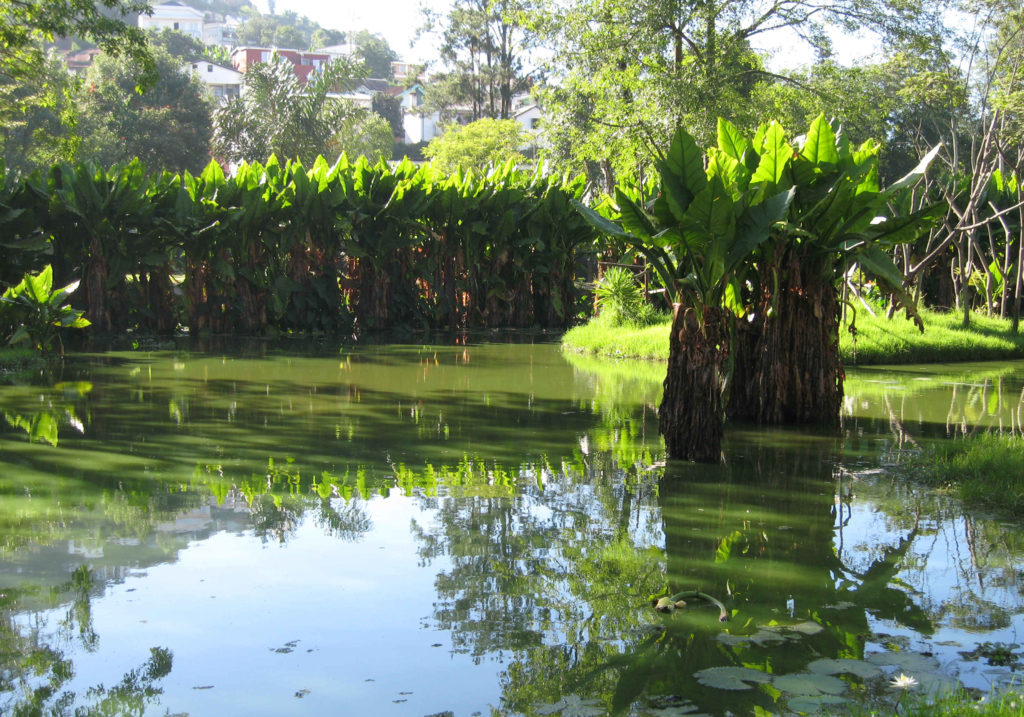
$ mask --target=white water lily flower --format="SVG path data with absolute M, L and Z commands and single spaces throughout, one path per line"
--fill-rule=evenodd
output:
M 890 682 L 891 686 L 898 689 L 904 689 L 904 690 L 917 685 L 918 681 L 913 676 L 909 676 L 901 672 L 899 676 Z

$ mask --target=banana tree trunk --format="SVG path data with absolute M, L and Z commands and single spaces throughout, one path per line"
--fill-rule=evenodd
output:
M 111 322 L 109 308 L 107 301 L 107 283 L 109 272 L 108 264 L 101 242 L 97 236 L 93 236 L 90 241 L 85 280 L 86 286 L 87 308 L 86 317 L 92 324 L 97 333 L 109 333 L 111 329 Z
M 662 402 L 659 408 L 659 431 L 664 438 L 668 458 L 714 463 L 721 461 L 724 427 L 723 394 L 723 368 L 728 349 L 727 317 L 721 310 L 713 307 L 706 308 L 703 324 L 699 321 L 696 312 L 677 303 L 673 307 L 673 317 L 668 365 Z

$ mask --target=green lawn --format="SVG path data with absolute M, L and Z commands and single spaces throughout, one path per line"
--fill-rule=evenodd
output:
M 855 343 L 845 324 L 840 333 L 840 348 L 843 361 L 848 365 L 926 363 L 1024 358 L 1024 332 L 1012 334 L 1009 321 L 973 314 L 969 329 L 960 328 L 961 314 L 922 310 L 926 331 L 920 333 L 914 324 L 899 315 L 890 320 L 885 318 L 884 310 L 876 309 L 874 317 L 861 306 L 856 315 L 857 334 Z M 663 361 L 667 359 L 670 321 L 668 317 L 653 325 L 644 327 L 614 326 L 599 317 L 583 325 L 572 329 L 563 336 L 562 345 L 566 351 L 610 358 L 631 358 Z

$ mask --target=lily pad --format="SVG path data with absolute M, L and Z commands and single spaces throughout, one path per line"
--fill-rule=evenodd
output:
M 555 703 L 536 705 L 535 712 L 539 715 L 551 715 L 558 714 L 562 717 L 599 717 L 608 713 L 602 706 L 600 700 L 593 699 L 585 700 L 575 695 L 567 695 Z
M 813 635 L 821 632 L 825 629 L 817 623 L 810 621 L 806 621 L 790 626 L 789 629 L 806 635 Z
M 883 666 L 895 666 L 905 673 L 917 677 L 918 673 L 931 672 L 939 669 L 939 662 L 935 658 L 912 652 L 881 652 L 867 656 L 867 661 L 873 664 Z
M 752 641 L 750 636 L 735 635 L 723 632 L 717 635 L 716 639 L 726 645 L 735 647 L 749 644 Z
M 804 695 L 796 696 L 788 700 L 787 704 L 790 710 L 800 713 L 815 713 L 820 711 L 827 706 L 833 706 L 843 704 L 847 702 L 845 698 L 833 695 L 826 694 L 813 696 Z
M 771 681 L 771 675 L 755 669 L 733 666 L 709 667 L 693 674 L 701 684 L 710 687 L 728 690 L 744 690 L 753 688 L 753 684 L 766 683 Z
M 962 684 L 956 677 L 936 672 L 923 672 L 915 675 L 921 690 L 930 699 L 935 699 L 949 693 L 955 692 L 962 688 Z
M 823 658 L 810 663 L 806 666 L 813 672 L 828 675 L 845 674 L 851 674 L 864 679 L 874 677 L 882 672 L 876 665 L 860 660 L 844 658 L 840 659 Z
M 848 685 L 843 680 L 829 675 L 816 673 L 799 673 L 775 676 L 771 683 L 780 691 L 798 695 L 814 696 L 824 694 L 837 695 L 841 694 L 846 690 Z
M 793 636 L 780 631 L 779 627 L 772 627 L 774 628 L 762 629 L 750 637 L 751 641 L 761 646 L 798 639 Z

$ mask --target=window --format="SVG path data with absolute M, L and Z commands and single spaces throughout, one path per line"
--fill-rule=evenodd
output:
M 310 66 L 311 62 L 310 58 L 304 57 L 301 60 L 301 65 L 306 66 Z
M 212 73 L 213 71 L 213 65 L 211 64 L 207 64 L 207 71 L 208 73 Z
M 270 51 L 262 51 L 260 54 L 260 61 L 265 62 L 269 62 L 270 56 Z
M 539 126 L 540 121 L 539 118 L 530 118 L 529 123 L 529 128 L 532 129 L 537 129 Z

